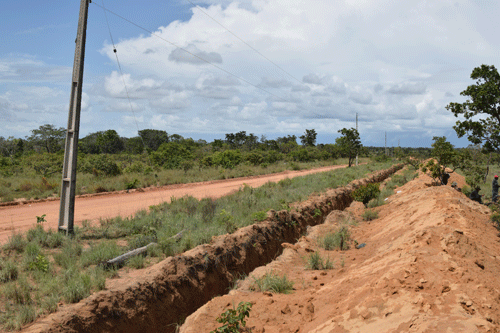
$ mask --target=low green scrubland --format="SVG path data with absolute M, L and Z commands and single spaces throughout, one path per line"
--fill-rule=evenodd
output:
M 209 242 L 213 236 L 224 234 L 265 219 L 267 210 L 291 209 L 291 203 L 306 200 L 310 195 L 319 194 L 329 188 L 343 186 L 372 172 L 390 167 L 392 162 L 373 163 L 290 179 L 286 179 L 276 183 L 268 183 L 258 188 L 242 187 L 237 193 L 216 200 L 210 199 L 198 200 L 192 197 L 170 198 L 172 202 L 150 207 L 149 211 L 141 211 L 133 218 L 102 219 L 96 226 L 86 223 L 76 228 L 73 238 L 67 238 L 58 232 L 43 229 L 44 217 L 38 217 L 38 223 L 25 234 L 14 234 L 2 248 L 0 255 L 0 279 L 3 283 L 0 287 L 0 323 L 6 330 L 15 330 L 41 316 L 57 311 L 59 302 L 75 303 L 96 291 L 104 289 L 106 279 L 118 274 L 116 269 L 104 269 L 100 264 L 130 250 L 155 242 L 155 246 L 149 247 L 146 256 L 130 260 L 123 269 L 134 269 L 149 266 L 169 256 L 181 253 L 198 245 Z
M 347 159 L 341 158 L 337 159 L 317 160 L 304 162 L 289 160 L 284 160 L 258 165 L 243 162 L 231 168 L 226 168 L 222 166 L 193 166 L 183 169 L 182 167 L 170 169 L 156 166 L 152 166 L 146 155 L 90 155 L 79 158 L 79 173 L 77 177 L 76 195 L 107 192 L 168 185 L 251 176 L 283 172 L 287 170 L 300 170 L 326 166 L 347 164 Z M 42 199 L 50 197 L 59 197 L 62 168 L 62 154 L 36 154 L 20 158 L 13 163 L 7 158 L 2 170 L 2 164 L 0 160 L 0 201 L 5 202 L 13 201 L 20 198 L 31 199 Z M 46 164 L 46 168 L 51 171 L 44 172 L 36 168 L 33 161 Z M 370 162 L 370 158 L 362 158 L 359 162 L 364 163 Z

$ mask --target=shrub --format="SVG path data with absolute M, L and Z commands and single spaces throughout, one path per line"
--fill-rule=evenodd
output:
M 222 210 L 219 214 L 217 221 L 219 224 L 223 225 L 228 233 L 232 233 L 236 231 L 238 229 L 234 221 L 234 217 L 230 214 L 224 209 L 222 209 Z
M 139 184 L 139 180 L 136 178 L 134 178 L 133 181 L 129 182 L 126 181 L 125 188 L 127 190 L 133 189 L 137 188 Z
M 359 201 L 366 205 L 369 201 L 375 198 L 380 194 L 379 183 L 370 183 L 372 184 L 368 184 L 364 185 L 357 189 L 352 192 L 351 195 L 355 201 Z
M 265 211 L 260 211 L 252 214 L 252 219 L 256 221 L 260 222 L 264 221 L 267 217 L 267 212 Z
M 237 333 L 241 332 L 240 323 L 243 328 L 246 324 L 245 317 L 249 317 L 249 313 L 251 309 L 252 304 L 249 302 L 239 302 L 237 309 L 229 309 L 220 315 L 216 320 L 224 325 L 209 333 Z
M 48 272 L 49 268 L 49 262 L 47 258 L 43 255 L 42 254 L 38 254 L 34 260 L 29 263 L 28 268 L 30 270 L 35 270 L 40 271 L 45 273 Z
M 103 154 L 98 155 L 89 155 L 79 163 L 79 167 L 80 171 L 87 173 L 91 173 L 97 176 L 101 175 L 110 176 L 116 176 L 121 174 L 121 170 L 117 164 L 113 161 L 112 161 L 110 156 Z
M 307 258 L 306 268 L 308 269 L 315 270 L 323 270 L 332 269 L 333 267 L 333 261 L 332 263 L 328 257 L 325 262 L 321 256 L 320 253 L 316 251 L 316 252 L 310 254 Z
M 252 287 L 252 289 L 260 291 L 270 291 L 274 293 L 282 293 L 286 294 L 290 293 L 293 289 L 294 282 L 288 280 L 286 275 L 282 276 L 277 275 L 272 271 L 267 273 L 259 278 L 254 280 Z
M 366 209 L 368 210 L 365 210 L 362 216 L 364 221 L 370 221 L 378 218 L 378 212 L 370 209 Z
M 236 166 L 241 163 L 242 159 L 242 156 L 239 150 L 225 150 L 227 151 L 219 152 L 215 152 L 212 156 L 212 162 L 214 166 L 221 166 L 226 169 L 232 169 Z

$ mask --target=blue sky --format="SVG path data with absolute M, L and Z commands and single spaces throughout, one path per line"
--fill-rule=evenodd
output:
M 240 1 L 202 0 L 138 1 L 94 0 L 89 9 L 80 137 L 96 131 L 115 129 L 121 136 L 134 137 L 140 129 L 154 128 L 196 139 L 224 138 L 225 133 L 244 131 L 273 138 L 290 134 L 301 135 L 307 129 L 316 129 L 319 143 L 334 142 L 340 128 L 355 126 L 355 114 L 359 114 L 359 129 L 363 145 L 383 146 L 386 131 L 389 146 L 429 147 L 433 136 L 445 136 L 457 146 L 467 146 L 467 139 L 458 139 L 452 127 L 457 119 L 444 108 L 450 102 L 463 102 L 460 92 L 473 82 L 470 78 L 471 69 L 482 64 L 498 66 L 500 50 L 500 3 L 492 0 L 408 0 L 404 1 L 382 0 L 244 0 Z M 35 128 L 46 123 L 66 127 L 79 4 L 79 0 L 49 1 L 19 0 L 3 3 L 0 15 L 0 136 L 26 137 Z M 142 30 L 110 13 L 106 14 L 123 72 L 123 77 L 118 69 L 103 9 L 103 2 L 105 7 L 147 30 Z

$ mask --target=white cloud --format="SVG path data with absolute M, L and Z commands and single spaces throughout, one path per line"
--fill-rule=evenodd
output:
M 185 21 L 166 22 L 151 35 L 123 38 L 116 44 L 125 76 L 105 68 L 105 75 L 87 84 L 81 107 L 92 116 L 103 110 L 126 112 L 129 108 L 125 86 L 135 109 L 141 112 L 144 126 L 176 128 L 174 132 L 244 130 L 261 134 L 281 132 L 291 134 L 313 126 L 334 135 L 341 125 L 351 126 L 357 112 L 363 120 L 361 128 L 375 138 L 378 131 L 391 130 L 401 133 L 426 133 L 423 125 L 449 131 L 453 120 L 443 107 L 451 101 L 462 101 L 459 93 L 471 84 L 470 73 L 475 66 L 494 63 L 500 50 L 500 38 L 496 32 L 496 17 L 500 7 L 497 2 L 422 0 L 395 1 L 391 0 L 339 0 L 333 4 L 331 0 L 294 0 L 290 2 L 262 0 L 199 0 L 203 10 L 191 8 L 192 15 Z M 48 119 L 66 114 L 67 92 L 56 86 L 59 82 L 68 83 L 72 69 L 61 65 L 51 65 L 33 56 L 0 56 L 0 94 L 17 91 L 6 98 L 9 104 L 0 104 L 0 116 L 13 120 L 13 115 L 37 121 L 42 113 Z M 254 51 L 204 14 L 203 11 L 275 63 L 279 68 Z M 114 62 L 115 56 L 111 45 L 105 45 L 100 52 Z M 219 67 L 212 66 L 173 45 L 180 46 Z M 26 105 L 22 111 L 14 112 L 11 105 Z

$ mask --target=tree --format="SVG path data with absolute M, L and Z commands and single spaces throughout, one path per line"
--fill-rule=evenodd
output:
M 342 157 L 348 157 L 348 167 L 351 167 L 354 160 L 359 151 L 361 150 L 362 146 L 360 139 L 359 133 L 356 129 L 352 128 L 350 129 L 344 128 L 338 131 L 342 136 L 336 139 L 336 144 L 339 148 L 339 151 Z
M 111 154 L 118 153 L 124 150 L 124 143 L 123 141 L 115 130 L 108 130 L 99 134 L 97 138 L 96 142 L 100 149 L 100 153 Z
M 49 153 L 53 153 L 58 151 L 62 149 L 65 137 L 66 131 L 64 128 L 55 128 L 53 125 L 47 124 L 41 126 L 37 129 L 31 130 L 32 135 L 26 139 L 32 144 L 35 149 L 37 148 L 44 150 Z
M 456 117 L 462 116 L 466 119 L 462 121 L 457 121 L 454 128 L 459 138 L 467 134 L 469 141 L 474 144 L 484 143 L 483 148 L 488 151 L 499 150 L 500 144 L 500 75 L 495 67 L 482 64 L 480 67 L 474 68 L 471 75 L 471 79 L 476 80 L 475 84 L 468 86 L 466 90 L 462 91 L 460 94 L 469 98 L 463 103 L 451 103 L 446 106 L 446 109 L 452 112 Z
M 307 129 L 304 131 L 306 131 L 304 135 L 300 136 L 300 138 L 302 145 L 307 146 L 315 146 L 316 142 L 317 134 L 315 130 L 313 129 L 309 130 Z
M 454 149 L 454 147 L 451 143 L 446 140 L 446 137 L 439 137 L 435 136 L 437 137 L 433 137 L 434 143 L 431 145 L 433 148 L 431 152 L 432 155 L 437 161 L 431 160 L 422 167 L 422 171 L 425 172 L 429 170 L 433 179 L 438 179 L 440 184 L 441 183 L 446 172 L 446 167 L 453 170 L 449 173 L 453 173 L 460 165 L 458 155 Z
M 161 144 L 169 142 L 169 137 L 167 132 L 162 130 L 146 129 L 144 130 L 140 130 L 138 133 L 139 135 L 142 139 L 146 147 L 154 151 L 155 151 L 159 148 Z

